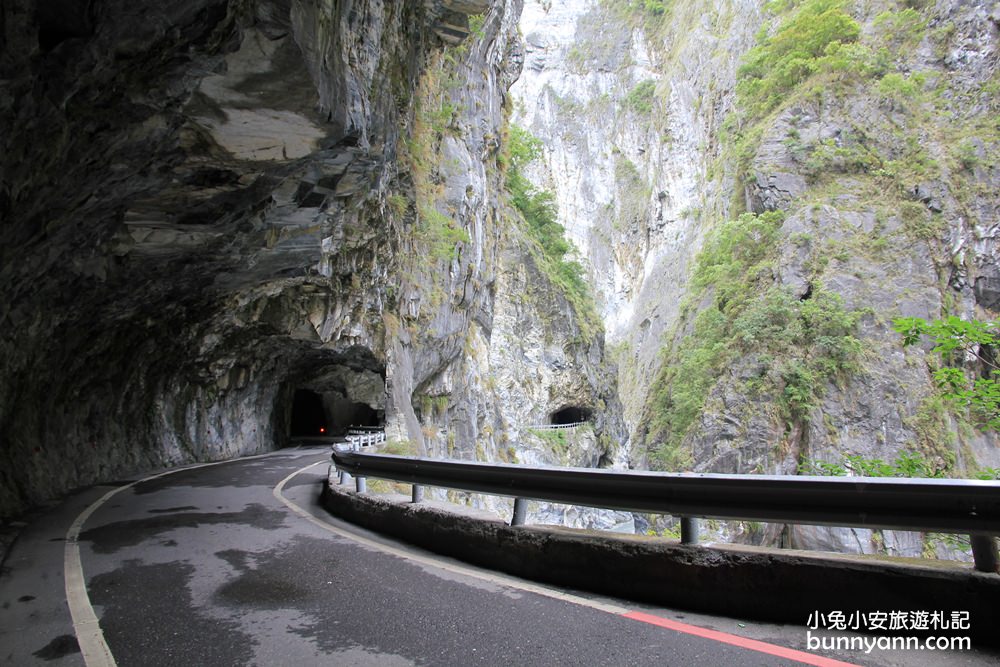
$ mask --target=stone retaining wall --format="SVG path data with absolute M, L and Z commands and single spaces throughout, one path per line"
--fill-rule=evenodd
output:
M 971 615 L 971 634 L 975 645 L 1000 645 L 997 628 L 1000 575 L 975 572 L 969 565 L 933 560 L 898 559 L 757 548 L 733 545 L 686 546 L 669 539 L 607 533 L 550 526 L 509 526 L 502 521 L 477 518 L 444 508 L 441 504 L 412 504 L 403 497 L 381 497 L 330 484 L 323 489 L 323 504 L 332 514 L 366 528 L 454 558 L 521 577 L 622 598 L 709 613 L 804 625 L 812 612 L 933 611 L 968 611 Z

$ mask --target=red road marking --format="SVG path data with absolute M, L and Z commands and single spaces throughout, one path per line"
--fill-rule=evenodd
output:
M 676 631 L 697 636 L 779 657 L 785 658 L 817 667 L 858 667 L 857 665 L 836 660 L 747 638 L 695 626 L 640 612 L 633 611 L 621 615 L 624 617 Z

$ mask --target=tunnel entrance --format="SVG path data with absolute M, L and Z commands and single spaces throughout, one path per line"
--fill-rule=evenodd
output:
M 577 406 L 566 406 L 552 413 L 550 417 L 550 424 L 555 425 L 563 425 L 579 423 L 589 420 L 592 414 L 592 410 L 588 408 Z
M 327 418 L 322 397 L 316 392 L 306 389 L 299 389 L 295 391 L 293 400 L 290 424 L 290 436 L 297 437 L 319 436 L 327 434 Z
M 352 426 L 365 427 L 380 427 L 384 425 L 384 411 L 375 409 L 366 403 L 358 402 L 339 396 L 329 397 L 328 403 L 331 407 L 331 430 L 336 434 L 340 434 Z
M 291 400 L 291 409 L 283 414 L 289 426 L 288 435 L 292 437 L 323 436 L 343 436 L 352 427 L 380 428 L 384 426 L 386 401 L 385 368 L 368 348 L 356 346 L 344 351 L 325 351 L 305 357 L 285 385 L 282 402 Z

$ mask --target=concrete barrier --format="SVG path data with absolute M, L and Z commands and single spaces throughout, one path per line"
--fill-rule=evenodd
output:
M 971 636 L 975 645 L 1000 646 L 1000 633 L 995 632 L 1000 615 L 1000 576 L 977 572 L 970 565 L 952 562 L 767 549 L 740 545 L 686 546 L 674 540 L 547 526 L 509 526 L 502 521 L 471 517 L 468 513 L 450 511 L 438 503 L 413 504 L 403 496 L 387 498 L 357 493 L 343 486 L 326 484 L 322 502 L 329 512 L 353 523 L 440 554 L 521 577 L 622 598 L 705 613 L 805 625 L 811 613 L 917 611 L 970 612 L 970 630 L 938 632 L 942 636 Z M 907 629 L 899 633 L 905 636 L 921 634 Z

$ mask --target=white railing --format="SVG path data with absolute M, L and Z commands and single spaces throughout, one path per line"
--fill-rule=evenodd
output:
M 347 430 L 348 435 L 360 435 L 370 433 L 384 432 L 384 427 L 378 426 L 350 425 Z
M 386 438 L 384 431 L 377 432 L 371 431 L 370 432 L 350 433 L 346 437 L 346 442 L 350 445 L 350 449 L 358 452 L 361 448 L 368 447 L 385 442 Z
M 528 428 L 535 430 L 551 430 L 575 428 L 587 423 L 585 420 L 580 422 L 577 422 L 565 424 L 544 424 L 531 426 Z

